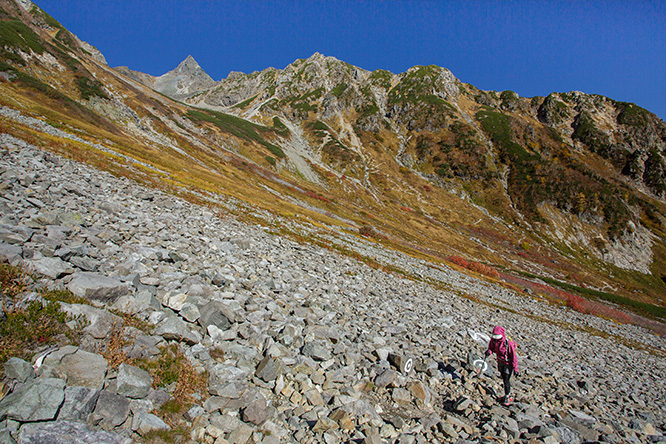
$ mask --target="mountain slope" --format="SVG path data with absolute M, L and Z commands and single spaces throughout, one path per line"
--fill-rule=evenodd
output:
M 247 218 L 261 217 L 268 226 L 273 222 L 260 210 L 267 210 L 312 223 L 311 233 L 294 232 L 284 224 L 271 229 L 311 242 L 329 245 L 331 234 L 341 230 L 367 236 L 385 248 L 404 250 L 415 257 L 436 262 L 454 256 L 485 263 L 505 272 L 533 274 L 568 284 L 579 291 L 602 290 L 591 294 L 657 313 L 665 306 L 666 234 L 665 177 L 666 124 L 639 106 L 576 92 L 527 99 L 510 92 L 486 92 L 459 81 L 448 69 L 421 65 L 398 75 L 382 70 L 370 72 L 319 53 L 279 70 L 272 68 L 250 74 L 234 73 L 215 83 L 190 56 L 173 71 L 158 78 L 124 69 L 110 69 L 96 53 L 32 3 L 24 8 L 10 0 L 0 0 L 0 35 L 3 45 L 0 66 L 0 131 L 114 172 L 215 207 L 223 204 Z M 331 248 L 353 255 L 362 254 L 335 243 Z

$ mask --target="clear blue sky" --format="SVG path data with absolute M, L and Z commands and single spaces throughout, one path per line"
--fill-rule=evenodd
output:
M 368 70 L 383 68 L 398 74 L 415 65 L 435 64 L 450 69 L 460 80 L 485 90 L 512 90 L 525 97 L 577 90 L 635 103 L 666 119 L 666 0 L 554 0 L 548 1 L 510 0 L 387 0 L 383 1 L 313 0 L 36 0 L 37 4 L 77 35 L 100 49 L 111 66 L 126 65 L 133 69 L 158 76 L 172 69 L 190 53 L 216 81 L 226 77 L 230 71 L 250 72 L 270 67 L 283 68 L 298 58 L 306 58 L 316 52 L 331 56 Z

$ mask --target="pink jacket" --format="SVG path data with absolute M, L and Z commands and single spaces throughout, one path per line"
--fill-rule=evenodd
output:
M 518 370 L 517 364 L 516 343 L 506 337 L 505 329 L 500 326 L 496 326 L 493 331 L 493 335 L 501 335 L 502 339 L 491 339 L 488 348 L 489 355 L 495 352 L 498 362 L 505 365 L 509 365 L 513 368 L 514 372 Z

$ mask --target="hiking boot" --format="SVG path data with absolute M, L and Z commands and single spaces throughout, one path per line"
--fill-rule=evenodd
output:
M 511 393 L 504 398 L 503 403 L 505 406 L 509 406 L 513 403 L 514 399 L 514 397 Z

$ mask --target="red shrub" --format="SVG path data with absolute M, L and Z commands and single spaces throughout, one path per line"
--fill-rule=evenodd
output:
M 451 257 L 447 258 L 448 261 L 457 265 L 465 268 L 469 267 L 469 262 L 463 258 L 458 256 L 449 256 Z
M 484 264 L 477 262 L 470 262 L 467 268 L 478 273 L 491 277 L 495 278 L 499 278 L 499 273 L 493 268 Z

